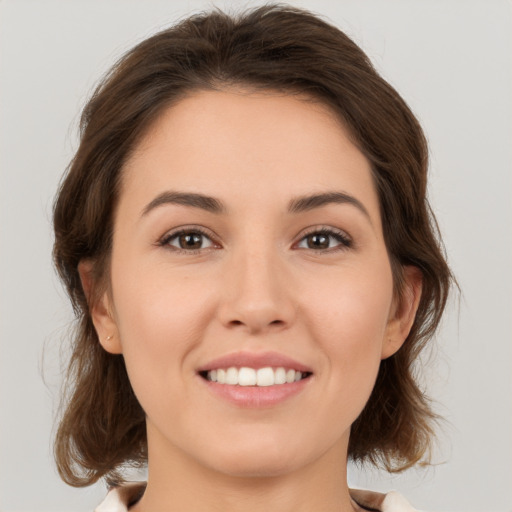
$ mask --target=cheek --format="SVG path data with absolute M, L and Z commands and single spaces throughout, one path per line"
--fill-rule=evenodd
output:
M 136 393 L 139 382 L 144 387 L 150 387 L 159 382 L 172 382 L 176 380 L 187 356 L 201 341 L 201 334 L 212 316 L 214 295 L 211 291 L 214 287 L 205 287 L 201 280 L 187 278 L 186 271 L 177 280 L 176 275 L 156 265 L 145 267 L 138 267 L 135 272 L 127 263 L 122 262 L 113 267 L 112 276 L 116 322 L 129 375 Z
M 319 329 L 325 334 L 325 338 L 341 349 L 344 343 L 355 348 L 359 346 L 362 351 L 364 345 L 378 345 L 382 340 L 386 330 L 393 297 L 393 285 L 390 267 L 384 263 L 377 266 L 368 265 L 364 267 L 344 269 L 337 274 L 333 273 L 320 280 L 307 284 L 304 290 L 304 307 L 309 313 L 310 327 Z
M 313 291 L 313 287 L 309 287 L 310 291 L 305 308 L 308 330 L 321 347 L 329 369 L 330 384 L 334 397 L 336 389 L 357 407 L 362 408 L 373 387 L 380 363 L 383 343 L 385 340 L 393 293 L 393 286 L 391 272 L 388 265 L 380 265 L 371 272 L 361 272 L 356 269 L 351 272 L 346 272 L 338 279 L 325 280 L 323 287 L 318 287 Z

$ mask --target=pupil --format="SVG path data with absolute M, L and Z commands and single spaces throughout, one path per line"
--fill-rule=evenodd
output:
M 329 247 L 329 237 L 323 234 L 315 234 L 309 236 L 308 243 L 309 248 L 320 248 L 324 249 Z
M 179 239 L 180 241 L 180 245 L 182 248 L 193 249 L 197 249 L 201 248 L 201 241 L 202 235 L 197 233 L 191 233 L 187 234 L 182 234 Z

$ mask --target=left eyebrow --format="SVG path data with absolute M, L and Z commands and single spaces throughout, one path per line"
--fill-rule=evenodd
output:
M 368 211 L 362 203 L 355 197 L 343 192 L 333 191 L 335 192 L 329 192 L 298 197 L 291 200 L 288 206 L 288 211 L 291 213 L 299 213 L 304 212 L 330 204 L 349 204 L 360 210 L 368 219 L 371 224 L 371 218 Z

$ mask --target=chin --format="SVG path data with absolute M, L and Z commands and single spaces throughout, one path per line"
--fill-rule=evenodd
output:
M 277 443 L 269 439 L 262 443 L 256 440 L 246 441 L 242 443 L 232 443 L 228 446 L 216 446 L 215 453 L 209 453 L 210 467 L 221 473 L 232 476 L 244 478 L 267 477 L 275 477 L 287 474 L 296 470 L 308 462 L 304 454 L 294 446 L 286 445 L 282 442 Z

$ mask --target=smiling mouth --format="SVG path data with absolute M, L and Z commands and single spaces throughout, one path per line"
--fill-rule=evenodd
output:
M 303 372 L 293 369 L 289 369 L 282 367 L 265 367 L 257 369 L 246 367 L 230 367 L 228 368 L 221 368 L 199 372 L 199 375 L 206 380 L 232 386 L 257 387 L 264 387 L 289 384 L 309 378 L 312 374 L 311 372 Z

